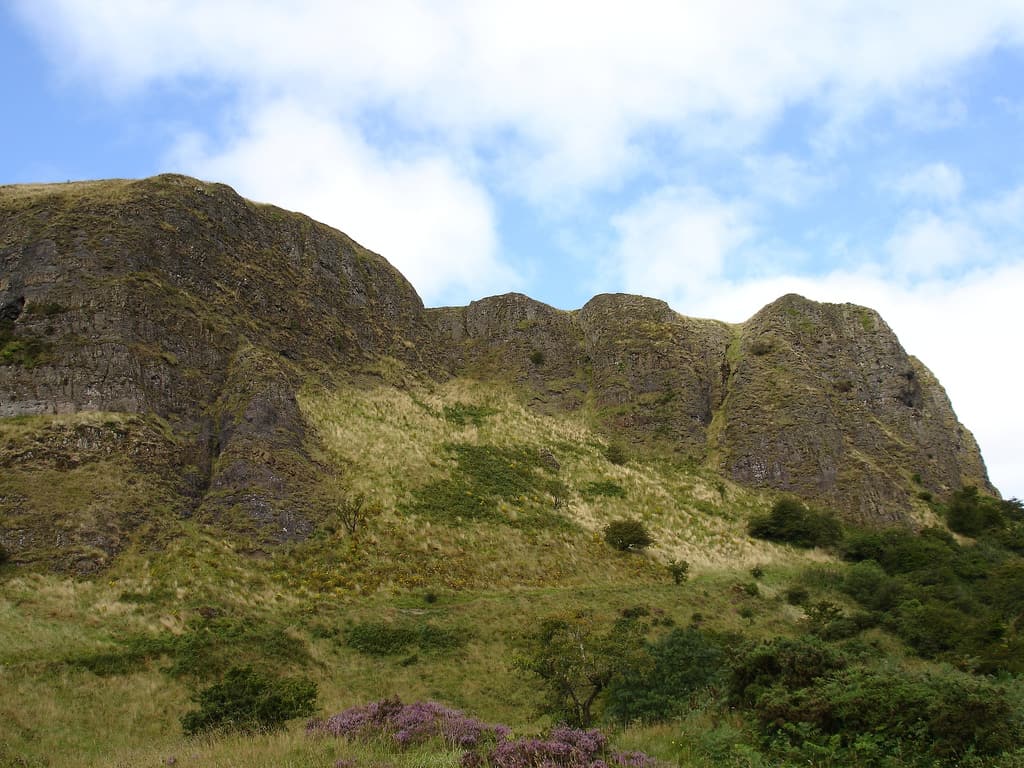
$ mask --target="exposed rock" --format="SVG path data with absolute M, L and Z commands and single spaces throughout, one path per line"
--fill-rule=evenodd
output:
M 78 471 L 84 463 L 128 459 L 171 517 L 187 517 L 250 538 L 254 546 L 308 536 L 319 516 L 309 490 L 318 475 L 295 394 L 303 380 L 349 374 L 385 357 L 397 360 L 418 376 L 462 375 L 511 383 L 541 412 L 579 411 L 620 439 L 704 463 L 744 484 L 799 493 L 866 522 L 903 521 L 915 488 L 942 494 L 969 483 L 993 492 L 971 433 L 959 424 L 940 385 L 920 362 L 908 356 L 878 314 L 859 306 L 818 304 L 796 296 L 784 296 L 739 326 L 681 316 L 660 301 L 621 294 L 597 296 L 577 311 L 561 311 L 516 293 L 487 298 L 463 307 L 425 309 L 411 285 L 387 262 L 331 228 L 298 214 L 246 201 L 224 186 L 172 175 L 143 180 L 1 187 L 0 196 L 0 418 L 105 412 L 132 414 L 124 441 L 96 425 L 45 423 L 34 433 L 9 429 L 0 462 L 18 482 L 0 488 L 1 543 L 23 561 L 53 556 L 28 487 L 31 472 Z M 102 566 L 145 514 L 130 494 L 105 510 L 94 498 L 74 513 L 78 534 L 64 530 L 62 563 L 79 570 Z

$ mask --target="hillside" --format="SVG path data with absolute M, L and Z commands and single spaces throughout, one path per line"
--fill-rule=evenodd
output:
M 994 495 L 977 448 L 935 379 L 871 309 L 784 296 L 739 326 L 678 315 L 661 301 L 626 295 L 599 295 L 577 311 L 560 311 L 514 293 L 460 307 L 424 308 L 414 289 L 383 258 L 302 215 L 244 200 L 226 187 L 175 176 L 0 189 L 0 768 L 98 766 L 491 768 L 859 766 L 1020 766 L 1024 755 L 1023 507 Z M 617 548 L 609 527 L 638 522 L 650 545 Z
M 412 286 L 384 260 L 338 232 L 301 215 L 246 201 L 227 187 L 178 176 L 139 180 L 0 187 L 0 417 L 4 417 L 1 543 L 18 563 L 40 562 L 83 573 L 106 566 L 134 537 L 153 535 L 172 520 L 189 519 L 244 538 L 256 548 L 309 537 L 326 514 L 318 488 L 325 470 L 322 447 L 298 401 L 303 388 L 430 385 L 457 379 L 507 386 L 536 414 L 571 415 L 606 440 L 756 489 L 790 492 L 829 506 L 853 521 L 908 524 L 928 513 L 919 494 L 945 495 L 966 484 L 991 489 L 975 442 L 956 418 L 941 386 L 920 362 L 908 356 L 883 320 L 870 309 L 783 297 L 738 326 L 680 316 L 659 301 L 626 295 L 599 295 L 578 310 L 565 313 L 516 294 L 483 299 L 463 308 L 425 309 Z M 87 498 L 99 486 L 108 487 L 99 504 Z

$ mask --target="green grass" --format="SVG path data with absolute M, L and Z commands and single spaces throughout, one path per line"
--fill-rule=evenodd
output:
M 364 765 L 454 765 L 458 756 L 432 748 L 409 753 L 307 739 L 296 722 L 285 734 L 188 739 L 182 734 L 178 718 L 192 707 L 190 697 L 236 662 L 311 678 L 319 687 L 322 714 L 396 694 L 406 701 L 433 698 L 528 735 L 552 723 L 539 713 L 543 692 L 516 665 L 527 635 L 547 616 L 584 611 L 607 625 L 623 612 L 644 611 L 678 627 L 696 621 L 711 629 L 762 637 L 803 632 L 804 611 L 786 602 L 786 588 L 815 564 L 825 574 L 832 560 L 818 551 L 798 552 L 746 536 L 747 520 L 767 510 L 770 500 L 726 482 L 705 468 L 643 453 L 618 466 L 606 458 L 607 441 L 577 416 L 542 417 L 526 409 L 512 392 L 457 379 L 441 385 L 406 381 L 406 387 L 344 385 L 330 391 L 310 386 L 299 398 L 312 429 L 308 447 L 325 470 L 314 492 L 326 507 L 360 491 L 382 509 L 354 534 L 323 529 L 311 539 L 253 557 L 240 543 L 194 521 L 175 521 L 154 547 L 128 545 L 101 576 L 78 580 L 7 566 L 0 572 L 0 759 L 51 767 L 156 765 L 174 755 L 177 765 L 328 766 L 349 755 Z M 95 462 L 68 473 L 3 474 L 3 481 L 53 516 L 71 498 L 85 512 L 106 493 L 119 504 L 160 498 L 143 476 Z M 612 740 L 690 765 L 712 765 L 725 752 L 736 766 L 734 724 L 697 711 L 682 723 L 616 732 Z M 5 421 L 5 445 L 21 445 L 41 430 L 88 424 L 130 430 L 133 425 L 112 414 Z M 615 553 L 599 535 L 609 520 L 638 517 L 656 541 L 645 554 Z M 818 575 L 806 582 L 811 601 L 827 598 L 843 603 L 835 581 Z M 674 558 L 691 563 L 690 580 L 675 586 L 665 565 Z M 765 570 L 754 595 L 747 588 L 755 564 Z M 452 490 L 471 491 L 467 503 Z

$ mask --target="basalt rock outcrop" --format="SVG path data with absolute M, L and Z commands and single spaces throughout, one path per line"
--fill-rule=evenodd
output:
M 304 381 L 351 374 L 380 359 L 395 360 L 419 377 L 467 376 L 513 383 L 540 412 L 578 411 L 620 440 L 708 466 L 741 483 L 800 494 L 864 522 L 900 522 L 919 491 L 941 494 L 970 483 L 992 492 L 975 440 L 957 420 L 942 387 L 921 363 L 907 354 L 875 311 L 851 305 L 826 305 L 786 295 L 738 326 L 681 316 L 660 301 L 628 295 L 598 295 L 578 311 L 560 311 L 516 293 L 483 299 L 467 306 L 425 309 L 413 287 L 386 261 L 337 231 L 301 215 L 245 200 L 225 186 L 169 174 L 145 180 L 0 187 L 0 420 L 38 419 L 37 430 L 8 429 L 0 450 L 0 465 L 7 473 L 44 473 L 123 461 L 160 497 L 159 511 L 244 533 L 260 546 L 309 535 L 318 517 L 308 490 L 320 469 L 312 453 L 295 393 Z M 0 481 L 0 544 L 27 561 L 60 538 L 69 563 L 103 564 L 137 528 L 154 522 L 131 494 L 106 505 L 93 501 L 68 525 Z M 87 426 L 60 423 L 60 414 L 118 414 Z

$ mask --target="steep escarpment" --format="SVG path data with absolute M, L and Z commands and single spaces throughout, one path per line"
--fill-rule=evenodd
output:
M 575 415 L 613 439 L 758 488 L 797 493 L 867 523 L 906 522 L 919 493 L 943 494 L 970 483 L 991 491 L 977 445 L 955 416 L 942 387 L 920 362 L 907 355 L 888 326 L 872 310 L 784 296 L 739 326 L 682 316 L 659 300 L 620 294 L 598 295 L 579 310 L 561 311 L 519 294 L 490 297 L 463 307 L 425 309 L 412 286 L 390 264 L 337 231 L 297 214 L 244 200 L 228 187 L 171 175 L 142 180 L 0 187 L 0 510 L 0 541 L 18 560 L 58 562 L 78 571 L 102 566 L 139 532 L 187 519 L 242 538 L 253 549 L 310 536 L 323 514 L 314 489 L 325 474 L 346 470 L 327 464 L 296 397 L 303 386 L 372 380 L 380 387 L 403 380 L 371 373 L 399 369 L 423 382 L 462 377 L 512 386 L 536 412 Z
M 307 376 L 327 376 L 384 354 L 430 370 L 422 304 L 411 285 L 384 260 L 334 230 L 298 214 L 248 202 L 226 187 L 179 176 L 163 176 L 141 181 L 113 181 L 3 188 L 0 192 L 0 348 L 0 418 L 100 412 L 140 414 L 161 420 L 177 447 L 148 468 L 188 492 L 176 495 L 173 514 L 216 520 L 270 542 L 308 533 L 313 523 L 304 481 L 315 472 L 294 395 Z M 98 519 L 81 527 L 81 541 L 107 541 L 95 533 L 107 524 Z M 0 499 L 6 516 L 16 492 Z
M 787 491 L 819 499 L 865 522 L 900 521 L 914 494 L 923 490 L 943 495 L 965 484 L 976 484 L 992 492 L 978 448 L 969 432 L 958 422 L 943 388 L 923 365 L 905 352 L 895 335 L 875 311 L 859 306 L 816 303 L 790 294 L 765 307 L 743 325 L 730 368 L 729 390 L 721 421 L 722 469 L 739 482 Z

